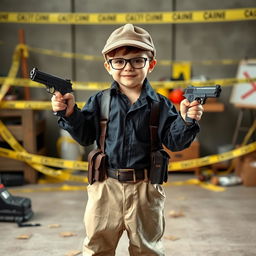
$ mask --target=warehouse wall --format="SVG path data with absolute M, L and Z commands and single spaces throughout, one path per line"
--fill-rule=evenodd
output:
M 157 59 L 189 60 L 193 61 L 206 60 L 256 58 L 256 50 L 255 21 L 240 22 L 182 24 L 141 25 L 152 34 L 157 50 Z M 22 27 L 25 31 L 27 44 L 34 47 L 70 52 L 72 51 L 90 55 L 99 55 L 109 34 L 120 25 L 74 25 L 8 24 L 0 23 L 0 56 L 1 64 L 0 75 L 6 75 L 11 65 L 11 57 L 15 46 L 18 42 L 18 30 Z M 125 1 L 65 0 L 40 1 L 26 0 L 21 1 L 15 0 L 0 0 L 0 11 L 35 12 L 90 12 L 124 12 L 171 11 L 242 8 L 255 6 L 255 0 L 230 0 L 226 1 L 214 0 L 185 0 L 173 1 L 160 0 L 156 1 L 138 0 Z M 231 143 L 238 111 L 233 105 L 229 104 L 229 100 L 232 87 L 225 87 L 220 99 L 225 105 L 225 113 L 205 113 L 201 122 L 201 131 L 199 138 L 201 145 L 201 153 L 204 155 L 216 153 L 219 146 Z M 35 66 L 42 70 L 63 77 L 79 81 L 111 81 L 109 76 L 103 68 L 103 61 L 91 61 L 73 60 L 38 54 L 33 52 L 29 56 L 29 69 Z M 211 66 L 193 65 L 193 76 L 203 75 L 210 79 L 236 77 L 237 65 L 219 65 Z M 48 152 L 52 155 L 56 154 L 55 145 L 59 132 L 55 118 L 50 111 L 43 111 L 44 115 L 47 120 L 47 137 L 51 139 L 47 142 Z M 158 66 L 150 76 L 151 81 L 170 77 L 172 67 Z M 43 89 L 32 89 L 33 99 L 50 99 Z M 76 94 L 78 101 L 86 100 L 93 91 L 87 92 L 80 92 Z

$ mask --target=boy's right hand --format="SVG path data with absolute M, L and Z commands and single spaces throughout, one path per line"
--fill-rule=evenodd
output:
M 66 117 L 68 117 L 73 113 L 75 104 L 75 100 L 74 95 L 70 93 L 66 93 L 65 95 L 62 95 L 60 92 L 56 91 L 55 92 L 51 99 L 52 106 L 52 110 L 55 112 L 56 112 L 67 109 L 66 110 L 65 118 Z

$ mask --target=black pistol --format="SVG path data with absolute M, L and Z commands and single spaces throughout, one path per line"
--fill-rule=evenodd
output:
M 183 96 L 190 102 L 196 100 L 201 104 L 205 104 L 207 98 L 216 98 L 220 96 L 222 90 L 220 85 L 214 85 L 216 86 L 197 87 L 192 86 L 188 86 L 185 90 Z M 192 123 L 193 121 L 194 120 L 186 116 L 186 122 Z
M 46 89 L 48 93 L 54 94 L 55 91 L 59 91 L 62 95 L 72 92 L 72 85 L 71 81 L 67 79 L 63 79 L 46 73 L 40 71 L 36 68 L 33 68 L 30 72 L 30 76 L 31 80 L 32 80 L 45 85 L 48 88 Z M 57 115 L 63 117 L 65 116 L 66 110 L 62 110 L 55 113 Z

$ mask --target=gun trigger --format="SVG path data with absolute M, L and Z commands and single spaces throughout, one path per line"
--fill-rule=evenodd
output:
M 49 87 L 49 93 L 54 94 L 55 92 L 55 91 L 54 87 Z
M 47 87 L 46 89 L 48 93 L 53 94 L 54 94 L 55 90 L 54 87 Z
M 198 98 L 197 100 L 199 104 L 203 105 L 205 102 L 203 98 Z

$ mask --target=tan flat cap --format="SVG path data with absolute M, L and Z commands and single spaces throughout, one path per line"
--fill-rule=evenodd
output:
M 102 53 L 105 58 L 105 55 L 113 50 L 123 46 L 131 46 L 139 48 L 144 50 L 148 50 L 152 52 L 154 57 L 156 55 L 156 51 L 154 46 L 153 41 L 149 33 L 145 30 L 139 27 L 135 26 L 131 24 L 127 24 L 113 31 L 109 37 L 102 51 Z

